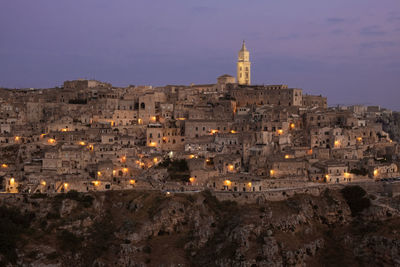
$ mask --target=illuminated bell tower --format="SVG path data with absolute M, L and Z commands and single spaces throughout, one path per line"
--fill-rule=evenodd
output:
M 237 71 L 237 78 L 238 84 L 243 85 L 250 85 L 251 82 L 250 77 L 250 66 L 251 64 L 249 58 L 249 52 L 246 48 L 244 40 L 242 46 L 242 47 L 238 54 Z

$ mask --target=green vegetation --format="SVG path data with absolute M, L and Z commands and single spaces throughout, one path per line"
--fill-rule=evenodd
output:
M 383 130 L 389 134 L 391 138 L 392 139 L 398 142 L 400 142 L 400 112 L 394 112 L 391 114 L 382 114 L 381 118 L 378 119 L 378 122 L 382 123 Z
M 171 160 L 169 157 L 162 162 L 157 166 L 160 167 L 167 168 L 167 169 L 170 179 L 174 181 L 187 182 L 189 181 L 190 175 L 188 165 L 186 160 L 184 159 Z
M 1 205 L 0 210 L 0 254 L 2 257 L 2 261 L 0 261 L 0 266 L 7 265 L 7 263 L 15 263 L 16 257 L 16 251 L 17 243 L 22 240 L 22 235 L 28 232 L 30 226 L 31 220 L 35 217 L 33 213 L 26 213 L 24 214 L 17 210 L 13 208 L 9 208 Z
M 236 242 L 226 242 L 226 234 L 230 232 L 241 224 L 240 210 L 237 202 L 231 201 L 219 201 L 216 197 L 212 195 L 210 191 L 203 192 L 204 200 L 204 204 L 215 214 L 216 222 L 216 229 L 214 235 L 207 243 L 203 249 L 192 259 L 192 263 L 196 266 L 210 266 L 212 263 L 212 259 L 231 258 L 235 258 L 236 251 L 239 246 Z
M 352 213 L 352 216 L 356 216 L 365 209 L 370 207 L 371 203 L 369 198 L 366 197 L 366 191 L 362 188 L 359 186 L 347 186 L 341 190 L 341 192 L 346 201 L 349 206 Z
M 153 218 L 155 214 L 159 211 L 161 205 L 164 199 L 164 198 L 160 196 L 156 196 L 154 200 L 152 202 L 147 211 L 149 218 Z
M 90 230 L 90 234 L 87 239 L 87 243 L 85 247 L 82 251 L 82 258 L 84 262 L 83 266 L 93 266 L 93 262 L 101 255 L 109 250 L 115 240 L 114 232 L 116 228 L 113 221 L 112 216 L 109 212 L 93 224 Z
M 357 175 L 364 176 L 368 175 L 368 170 L 364 168 L 360 168 L 362 169 L 354 169 L 350 170 L 350 173 L 356 174 Z
M 91 207 L 94 199 L 92 196 L 85 194 L 80 193 L 74 190 L 70 190 L 72 191 L 69 191 L 65 194 L 59 194 L 54 198 L 62 201 L 64 199 L 69 199 L 74 200 L 80 203 L 81 204 L 86 208 Z
M 47 194 L 39 193 L 33 193 L 35 194 L 31 195 L 31 199 L 40 199 L 47 198 L 48 196 Z
M 78 251 L 81 248 L 82 238 L 77 237 L 76 235 L 66 230 L 64 230 L 57 235 L 58 244 L 63 251 L 69 251 L 74 253 Z

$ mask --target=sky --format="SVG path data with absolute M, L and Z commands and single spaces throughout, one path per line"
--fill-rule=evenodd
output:
M 218 76 L 226 73 L 235 76 L 237 55 L 244 39 L 249 50 L 252 63 L 252 84 L 287 84 L 292 88 L 302 88 L 304 93 L 328 96 L 328 105 L 346 105 L 357 104 L 378 105 L 400 111 L 400 0 L 394 0 L 246 0 L 67 0 L 1 0 L 0 5 L 0 87 L 17 88 L 47 88 L 61 85 L 63 81 L 84 78 L 109 82 L 117 86 L 215 83 Z

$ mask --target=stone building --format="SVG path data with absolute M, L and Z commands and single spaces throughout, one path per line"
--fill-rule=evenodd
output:
M 243 41 L 242 47 L 238 54 L 237 71 L 237 78 L 238 84 L 243 85 L 250 85 L 251 83 L 251 67 L 249 51 L 247 49 L 245 45 L 245 42 Z

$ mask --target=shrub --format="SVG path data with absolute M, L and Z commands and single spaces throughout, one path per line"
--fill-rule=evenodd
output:
M 91 196 L 86 194 L 80 193 L 75 190 L 71 190 L 64 194 L 58 194 L 55 198 L 55 200 L 60 202 L 61 201 L 64 199 L 69 199 L 74 200 L 80 203 L 86 208 L 90 207 L 92 205 L 94 198 Z
M 143 252 L 147 254 L 150 254 L 152 250 L 150 246 L 148 245 L 147 245 L 143 247 Z
M 93 266 L 93 262 L 102 254 L 110 249 L 114 240 L 114 236 L 115 226 L 111 214 L 107 213 L 107 214 L 103 216 L 100 220 L 94 222 L 90 230 L 90 233 L 87 240 L 88 242 L 84 249 L 82 250 L 82 254 L 83 266 Z
M 60 257 L 60 256 L 57 252 L 53 252 L 51 253 L 46 255 L 46 258 L 49 260 L 54 260 Z
M 362 188 L 359 186 L 347 186 L 341 190 L 341 192 L 346 201 L 349 206 L 352 213 L 352 217 L 357 215 L 365 209 L 370 207 L 371 204 L 370 199 L 366 197 L 366 191 Z
M 63 230 L 62 232 L 57 235 L 58 242 L 61 249 L 65 251 L 65 250 L 73 252 L 79 251 L 78 250 L 81 246 L 82 239 L 78 237 L 72 233 L 66 230 Z
M 167 170 L 171 180 L 184 182 L 188 182 L 190 177 L 189 168 L 186 160 L 184 159 L 172 160 L 171 162 L 171 159 L 167 158 L 157 166 L 160 167 L 167 168 Z
M 368 170 L 364 168 L 360 168 L 362 169 L 354 169 L 350 170 L 350 174 L 351 173 L 358 175 L 364 176 L 368 175 Z
M 34 214 L 28 213 L 22 214 L 18 209 L 1 206 L 0 209 L 0 253 L 2 256 L 2 261 L 0 264 L 0 266 L 2 262 L 5 265 L 10 262 L 15 264 L 17 243 L 22 239 L 22 234 L 27 232 L 29 229 L 31 220 L 34 218 Z
M 152 202 L 150 203 L 148 208 L 147 211 L 149 218 L 151 218 L 151 220 L 160 209 L 161 206 L 165 199 L 166 198 L 164 198 L 160 196 L 156 196 Z
M 47 198 L 47 194 L 39 193 L 33 193 L 35 194 L 31 195 L 31 199 L 40 199 Z

